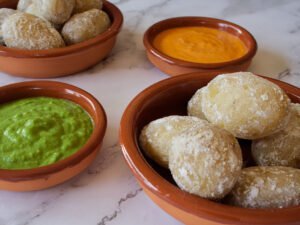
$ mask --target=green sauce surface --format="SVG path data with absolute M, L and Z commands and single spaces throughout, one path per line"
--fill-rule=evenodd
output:
M 87 112 L 80 106 L 68 100 L 45 97 L 36 97 L 32 98 L 27 98 L 10 102 L 0 105 L 0 169 L 26 169 L 35 168 L 51 164 L 63 159 L 71 155 L 81 148 L 88 140 L 93 130 L 93 123 Z

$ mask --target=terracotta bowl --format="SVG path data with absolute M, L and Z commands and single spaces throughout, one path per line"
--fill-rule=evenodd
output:
M 50 165 L 32 169 L 18 170 L 8 170 L 0 169 L 0 189 L 15 191 L 28 191 L 44 189 L 61 183 L 73 177 L 82 171 L 91 163 L 98 153 L 106 130 L 106 114 L 100 103 L 90 94 L 81 89 L 71 85 L 59 82 L 45 81 L 35 81 L 31 82 L 22 82 L 0 87 L 0 104 L 18 99 L 29 97 L 45 96 L 50 97 L 66 99 L 74 102 L 78 104 L 88 112 L 94 123 L 94 129 L 90 137 L 85 145 L 75 153 L 67 158 Z
M 77 44 L 61 48 L 45 50 L 22 50 L 0 46 L 0 71 L 16 76 L 35 78 L 46 78 L 63 76 L 73 74 L 84 70 L 96 64 L 105 58 L 110 53 L 116 42 L 117 36 L 121 28 L 123 21 L 123 17 L 121 12 L 114 4 L 104 1 L 103 11 L 107 12 L 112 22 L 111 26 L 108 30 L 94 38 Z M 18 0 L 0 0 L 0 8 L 16 8 Z
M 206 85 L 216 74 L 212 73 L 201 74 L 195 73 L 171 78 L 159 82 L 146 89 L 136 96 L 128 106 L 124 113 L 121 121 L 120 134 L 120 141 L 124 157 L 132 172 L 147 195 L 159 206 L 168 213 L 185 224 L 194 225 L 204 224 L 215 225 L 225 224 L 238 225 L 294 225 L 299 224 L 300 218 L 300 206 L 281 209 L 250 209 L 235 207 L 204 199 L 195 195 L 190 194 L 179 189 L 176 185 L 169 171 L 159 166 L 144 155 L 138 143 L 138 137 L 143 126 L 156 119 L 170 115 L 186 115 L 187 102 L 192 96 L 196 90 Z M 300 89 L 286 83 L 269 78 L 265 78 L 282 87 L 294 102 L 300 102 Z M 249 150 L 250 142 L 245 141 L 241 145 L 245 154 L 244 158 L 251 163 L 247 149 Z
M 154 24 L 144 33 L 144 42 L 148 59 L 158 68 L 163 72 L 169 75 L 174 76 L 188 73 L 197 72 L 201 73 L 214 72 L 222 73 L 229 72 L 245 71 L 249 66 L 257 50 L 257 43 L 253 36 L 245 29 L 233 23 L 219 19 L 203 17 L 178 17 L 164 20 Z M 240 39 L 245 44 L 248 49 L 248 52 L 240 58 L 226 62 L 218 63 L 198 63 L 185 61 L 171 57 L 163 53 L 153 46 L 153 39 L 162 31 L 176 27 L 184 27 L 186 26 L 203 26 L 222 30 L 234 35 Z

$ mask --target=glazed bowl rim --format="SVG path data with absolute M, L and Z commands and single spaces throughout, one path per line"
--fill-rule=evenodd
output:
M 225 67 L 229 66 L 238 65 L 243 63 L 254 57 L 257 51 L 257 43 L 253 35 L 248 31 L 244 28 L 234 23 L 224 20 L 211 17 L 189 16 L 182 17 L 176 17 L 170 18 L 156 22 L 148 28 L 144 34 L 143 41 L 146 50 L 161 60 L 171 65 L 175 65 L 183 67 L 205 69 L 216 69 Z M 241 31 L 243 35 L 248 35 L 250 42 L 250 47 L 247 52 L 247 53 L 236 59 L 228 61 L 215 63 L 199 63 L 186 61 L 169 56 L 165 54 L 156 48 L 153 44 L 150 37 L 150 33 L 158 27 L 159 27 L 163 24 L 168 24 L 176 21 L 180 22 L 184 21 L 191 22 L 195 21 L 195 27 L 197 24 L 196 22 L 202 22 L 202 26 L 209 27 L 205 23 L 224 24 L 228 25 L 237 30 Z M 182 25 L 178 25 L 177 27 L 185 27 Z M 163 32 L 160 29 L 158 33 Z
M 95 151 L 103 139 L 105 134 L 107 123 L 107 119 L 106 114 L 104 109 L 98 100 L 93 96 L 91 94 L 80 88 L 66 83 L 54 81 L 26 81 L 6 85 L 0 87 L 0 92 L 4 92 L 11 90 L 16 90 L 32 92 L 45 89 L 51 92 L 57 91 L 58 88 L 63 91 L 67 90 L 68 95 L 81 96 L 82 100 L 93 108 L 92 113 L 87 112 L 91 118 L 93 122 L 93 131 L 86 143 L 78 150 L 74 153 L 66 158 L 49 165 L 30 169 L 13 170 L 7 169 L 0 169 L 0 179 L 7 181 L 24 181 L 29 180 L 36 179 L 47 176 L 65 169 L 79 163 Z M 73 101 L 68 99 L 62 93 L 58 95 L 61 97 L 55 97 L 53 98 L 65 99 L 71 101 L 75 103 L 84 109 L 84 107 L 81 103 Z M 49 96 L 47 95 L 37 95 L 40 96 Z
M 139 146 L 134 125 L 135 118 L 139 117 L 139 111 L 142 109 L 144 102 L 153 97 L 158 93 L 168 87 L 182 84 L 186 80 L 198 79 L 204 74 L 197 72 L 168 78 L 160 81 L 150 86 L 139 93 L 128 105 L 124 112 L 121 120 L 119 133 L 122 152 L 125 159 L 131 170 L 140 183 L 144 186 L 156 196 L 162 199 L 175 207 L 195 216 L 205 218 L 212 221 L 240 224 L 251 224 L 252 218 L 258 218 L 265 222 L 260 224 L 285 224 L 281 222 L 276 223 L 278 218 L 279 222 L 281 217 L 289 218 L 291 222 L 295 222 L 295 215 L 297 215 L 297 221 L 300 220 L 300 213 L 299 215 L 300 206 L 291 207 L 279 209 L 255 209 L 243 208 L 222 204 L 201 198 L 183 191 L 169 182 L 153 169 L 144 157 Z M 292 93 L 300 99 L 300 89 L 287 83 L 269 77 L 261 76 L 271 81 L 275 81 L 281 84 L 281 87 L 285 89 L 290 88 Z M 212 78 L 219 73 L 206 73 Z M 267 221 L 272 219 L 272 223 Z
M 119 8 L 115 5 L 107 1 L 104 1 L 103 4 L 104 11 L 112 15 L 113 19 L 113 23 L 111 25 L 107 30 L 93 38 L 79 43 L 67 46 L 60 48 L 56 48 L 44 50 L 26 50 L 14 48 L 4 47 L 6 46 L 0 46 L 0 56 L 8 57 L 21 58 L 46 58 L 62 56 L 79 52 L 80 51 L 85 50 L 94 46 L 102 43 L 111 38 L 119 33 L 123 23 L 123 17 L 122 13 Z M 1 7 L 1 2 L 0 5 Z

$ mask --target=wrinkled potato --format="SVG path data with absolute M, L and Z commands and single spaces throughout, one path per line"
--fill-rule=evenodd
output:
M 300 203 L 300 170 L 295 168 L 287 167 L 281 167 L 272 166 L 268 167 L 251 167 L 243 169 L 241 175 L 233 189 L 228 196 L 228 202 L 233 205 L 248 208 L 280 208 L 299 205 Z
M 203 91 L 202 94 L 202 110 L 208 121 L 231 132 L 235 137 L 252 140 L 268 136 L 277 132 L 285 127 L 289 118 L 289 112 L 290 100 L 284 91 L 277 85 L 265 79 L 248 72 L 238 72 L 236 73 L 220 75 L 211 80 Z
M 286 166 L 291 167 L 300 168 L 300 104 L 291 104 L 291 116 L 289 121 L 286 127 L 282 130 L 270 136 L 260 139 L 253 141 L 251 148 L 253 157 L 256 163 L 261 166 Z
M 110 20 L 108 16 L 104 11 L 96 9 L 92 9 L 90 10 L 82 13 L 76 14 L 66 23 L 62 29 L 62 35 L 65 41 L 68 45 L 79 43 L 90 39 L 95 37 L 108 29 L 110 25 Z
M 222 199 L 234 186 L 240 174 L 242 167 L 242 153 L 238 142 L 232 134 L 225 130 L 211 124 L 204 120 L 200 120 L 203 122 L 194 123 L 196 124 L 173 138 L 171 148 L 169 152 L 169 167 L 174 180 L 181 189 L 195 195 L 210 199 Z
M 64 42 L 62 38 L 58 32 L 52 27 L 50 23 L 36 16 L 25 13 L 20 12 L 9 17 L 5 20 L 2 26 L 3 38 L 5 43 L 7 47 L 22 49 L 33 50 L 40 50 L 44 49 L 57 48 L 65 46 Z
M 202 121 L 196 117 L 180 116 L 170 116 L 158 119 L 151 122 L 142 129 L 139 139 L 141 147 L 147 155 L 160 165 L 168 169 L 169 159 L 169 153 L 172 143 L 173 137 L 179 134 L 189 127 L 191 127 L 196 123 Z
M 75 7 L 73 12 L 74 14 L 81 13 L 87 11 L 91 9 L 102 9 L 103 4 L 102 0 L 76 0 L 76 2 Z
M 32 2 L 25 10 L 25 12 L 32 14 L 47 20 L 48 21 L 53 24 L 59 25 L 64 23 L 70 18 L 72 13 L 75 6 L 75 0 L 32 0 Z

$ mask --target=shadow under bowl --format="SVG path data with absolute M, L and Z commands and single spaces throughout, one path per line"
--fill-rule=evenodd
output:
M 186 115 L 187 103 L 195 92 L 200 88 L 204 86 L 218 74 L 215 73 L 194 73 L 170 78 L 159 82 L 149 87 L 136 96 L 127 107 L 122 117 L 120 129 L 120 141 L 125 159 L 135 177 L 147 195 L 159 206 L 168 213 L 185 224 L 194 225 L 204 224 L 215 225 L 225 224 L 240 225 L 292 225 L 299 224 L 300 218 L 300 206 L 280 209 L 251 209 L 236 207 L 217 202 L 211 201 L 188 193 L 179 189 L 173 180 L 169 170 L 160 167 L 144 155 L 142 150 L 139 145 L 138 139 L 141 129 L 150 122 L 156 119 L 171 115 Z M 278 80 L 264 77 L 282 88 L 289 96 L 293 102 L 300 103 L 300 89 Z M 240 143 L 245 161 L 251 163 L 251 159 L 249 153 L 251 141 L 244 141 Z
M 118 33 L 119 33 L 123 22 L 123 16 L 121 12 L 114 4 L 104 0 L 103 9 L 109 16 L 112 22 L 110 28 L 106 31 L 93 38 L 83 42 L 61 48 L 57 48 L 45 50 L 25 50 L 0 46 L 0 70 L 11 75 L 32 78 L 46 78 L 70 75 L 85 70 L 101 61 L 110 53 L 116 42 Z M 0 2 L 0 8 L 16 8 L 18 0 L 4 0 Z
M 14 191 L 29 191 L 45 189 L 63 182 L 73 177 L 85 169 L 93 160 L 97 155 L 99 151 L 105 134 L 107 122 L 105 111 L 101 105 L 92 95 L 77 87 L 65 83 L 49 81 L 34 81 L 30 82 L 22 82 L 0 87 L 0 104 L 24 98 L 45 96 L 46 97 L 59 98 L 71 101 L 81 106 L 90 116 L 93 122 L 94 127 L 91 135 L 84 146 L 70 156 L 55 163 L 45 166 L 31 169 L 17 170 L 12 170 L 0 169 L 0 189 Z
M 146 31 L 144 35 L 144 43 L 147 56 L 151 63 L 163 72 L 171 76 L 175 76 L 183 74 L 197 72 L 200 74 L 210 72 L 227 73 L 232 72 L 245 71 L 249 66 L 257 50 L 257 43 L 253 36 L 244 28 L 236 24 L 227 21 L 214 18 L 202 17 L 176 17 L 157 22 Z M 244 43 L 248 50 L 246 54 L 239 58 L 230 61 L 217 63 L 200 63 L 190 62 L 174 58 L 167 55 L 162 52 L 154 46 L 153 41 L 158 34 L 168 29 L 179 27 L 188 27 L 190 26 L 197 26 L 213 28 L 227 32 L 239 38 Z

